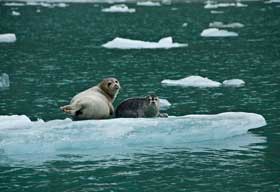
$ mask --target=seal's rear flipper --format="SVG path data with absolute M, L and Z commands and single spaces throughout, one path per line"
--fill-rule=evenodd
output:
M 68 105 L 64 106 L 60 107 L 60 108 L 62 111 L 71 115 L 74 116 L 76 115 L 76 111 L 77 112 L 83 107 L 80 105 Z

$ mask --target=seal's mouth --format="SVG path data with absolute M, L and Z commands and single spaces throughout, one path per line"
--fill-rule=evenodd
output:
M 117 84 L 115 84 L 114 87 L 114 89 L 119 90 L 120 88 L 121 87 Z

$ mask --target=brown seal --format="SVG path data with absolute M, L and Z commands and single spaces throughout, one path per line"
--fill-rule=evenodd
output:
M 115 78 L 109 77 L 111 78 L 106 78 L 102 80 L 99 84 L 80 93 L 79 93 L 73 97 L 69 105 L 63 106 L 59 108 L 64 111 L 64 112 L 70 114 L 74 120 L 78 120 L 99 119 L 105 119 L 111 117 L 114 113 L 114 108 L 112 104 L 114 101 L 120 89 L 120 85 L 119 81 Z

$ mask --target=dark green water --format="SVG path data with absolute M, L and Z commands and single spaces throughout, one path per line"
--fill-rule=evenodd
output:
M 122 89 L 114 105 L 127 97 L 142 96 L 154 91 L 161 97 L 169 100 L 173 104 L 167 112 L 171 115 L 202 114 L 213 114 L 231 111 L 240 111 L 257 113 L 264 116 L 268 125 L 245 135 L 218 141 L 207 142 L 198 147 L 194 144 L 188 144 L 184 147 L 166 150 L 154 148 L 115 155 L 109 155 L 99 158 L 85 160 L 76 154 L 66 155 L 60 159 L 49 160 L 42 163 L 33 165 L 32 161 L 16 164 L 0 163 L 0 191 L 172 191 L 259 191 L 280 192 L 280 133 L 279 129 L 280 117 L 279 85 L 280 81 L 280 8 L 275 5 L 259 3 L 249 3 L 248 8 L 222 8 L 224 14 L 211 14 L 209 10 L 204 9 L 202 4 L 181 4 L 157 7 L 138 7 L 135 14 L 116 14 L 102 13 L 100 8 L 109 6 L 104 4 L 97 7 L 92 4 L 72 4 L 66 8 L 40 8 L 41 12 L 36 14 L 36 7 L 31 6 L 17 7 L 22 16 L 15 17 L 11 15 L 12 8 L 0 5 L 0 33 L 15 33 L 17 37 L 16 43 L 8 44 L 0 44 L 0 73 L 7 73 L 10 77 L 10 89 L 0 90 L 0 115 L 24 114 L 34 120 L 39 118 L 44 120 L 63 119 L 67 117 L 59 110 L 59 106 L 67 104 L 73 95 L 96 84 L 104 77 L 115 76 L 121 81 Z M 176 42 L 190 44 L 186 48 L 147 50 L 113 50 L 102 48 L 101 45 L 117 37 L 150 41 L 156 41 L 165 36 L 172 36 Z M 243 88 L 202 88 L 163 87 L 160 82 L 164 79 L 179 79 L 190 75 L 199 75 L 218 81 L 235 78 L 242 79 L 247 83 Z M 239 33 L 239 37 L 227 38 L 204 38 L 199 36 L 202 30 L 208 28 L 208 24 L 214 21 L 222 21 L 226 23 L 237 22 L 243 23 L 246 27 L 232 30 Z M 0 162 L 6 158 L 0 147 Z M 188 23 L 188 27 L 182 27 L 182 23 Z M 171 10 L 172 6 L 179 9 Z

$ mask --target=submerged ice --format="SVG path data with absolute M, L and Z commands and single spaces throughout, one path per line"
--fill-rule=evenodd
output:
M 108 42 L 102 45 L 103 47 L 107 48 L 126 49 L 151 49 L 162 48 L 167 49 L 171 48 L 184 47 L 188 46 L 188 44 L 174 43 L 172 37 L 166 37 L 161 39 L 157 42 L 151 42 L 138 40 L 134 40 L 117 37 L 111 41 Z
M 8 88 L 10 86 L 10 82 L 8 74 L 4 73 L 0 75 L 0 89 L 3 88 Z

